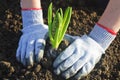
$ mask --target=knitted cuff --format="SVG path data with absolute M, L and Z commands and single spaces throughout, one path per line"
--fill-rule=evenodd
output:
M 43 24 L 43 17 L 42 10 L 40 9 L 33 9 L 35 10 L 31 9 L 22 9 L 22 15 L 23 27 L 27 27 L 33 25 L 39 24 Z
M 111 33 L 104 28 L 97 24 L 96 24 L 93 29 L 90 33 L 89 36 L 94 40 L 105 50 L 106 50 L 114 39 L 115 39 L 116 35 Z M 110 30 L 110 29 L 109 28 L 109 30 Z M 111 29 L 111 31 L 112 31 L 112 30 Z

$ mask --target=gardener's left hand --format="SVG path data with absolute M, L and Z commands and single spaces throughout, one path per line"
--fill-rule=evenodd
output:
M 26 66 L 31 65 L 35 64 L 33 63 L 36 62 L 41 62 L 39 61 L 43 58 L 45 43 L 46 43 L 45 41 L 47 37 L 46 36 L 46 35 L 48 31 L 48 26 L 43 23 L 42 12 L 42 10 L 23 10 L 22 12 L 23 26 L 22 33 L 23 33 L 20 39 L 16 55 L 17 60 L 22 63 L 22 64 Z
M 61 75 L 60 74 L 65 78 L 67 79 L 73 76 L 74 76 L 75 79 L 79 79 L 84 76 L 85 76 L 89 73 L 90 73 L 93 68 L 94 68 L 96 63 L 100 60 L 101 57 L 104 52 L 103 48 L 95 41 L 93 39 L 86 35 L 82 36 L 80 39 L 80 37 L 74 40 L 72 44 L 64 51 L 58 56 L 56 60 L 55 60 L 53 65 L 55 70 L 54 71 L 57 75 Z

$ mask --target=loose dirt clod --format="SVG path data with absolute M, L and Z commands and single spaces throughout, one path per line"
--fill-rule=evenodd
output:
M 41 68 L 41 65 L 38 64 L 35 68 L 34 72 L 36 72 L 34 73 L 40 72 Z
M 11 67 L 11 63 L 4 61 L 0 61 L 0 75 L 4 75 L 4 77 L 9 76 L 10 77 L 15 70 L 14 69 L 12 65 Z

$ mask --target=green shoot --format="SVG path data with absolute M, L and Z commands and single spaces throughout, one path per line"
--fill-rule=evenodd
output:
M 56 12 L 54 17 L 53 19 L 52 12 L 52 2 L 49 6 L 48 11 L 48 19 L 49 33 L 50 42 L 51 42 L 53 48 L 56 49 L 57 49 L 59 45 L 63 39 L 66 31 L 70 22 L 72 12 L 72 8 L 70 7 L 68 7 L 65 11 L 64 15 L 63 12 L 63 11 L 60 7 Z

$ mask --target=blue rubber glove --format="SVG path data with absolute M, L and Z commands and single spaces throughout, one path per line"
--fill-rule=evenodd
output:
M 66 79 L 70 78 L 70 77 L 74 76 L 75 79 L 79 79 L 84 76 L 85 76 L 90 73 L 95 66 L 96 64 L 100 59 L 103 53 L 105 53 L 105 51 L 112 41 L 114 40 L 115 36 L 116 35 L 113 35 L 97 25 L 95 25 L 94 29 L 92 31 L 89 35 L 90 36 L 85 35 L 81 37 L 75 39 L 75 38 L 71 39 L 73 42 L 70 46 L 57 57 L 53 64 L 54 70 L 54 71 L 57 75 L 61 75 Z M 74 41 L 72 40 L 74 39 Z
M 44 23 L 43 25 L 42 10 L 24 10 L 22 11 L 23 27 L 22 31 L 23 33 L 20 39 L 16 55 L 18 61 L 22 63 L 24 65 L 33 65 L 34 62 L 40 62 L 40 61 L 43 56 L 45 44 L 46 35 L 48 31 L 48 25 L 47 27 Z

